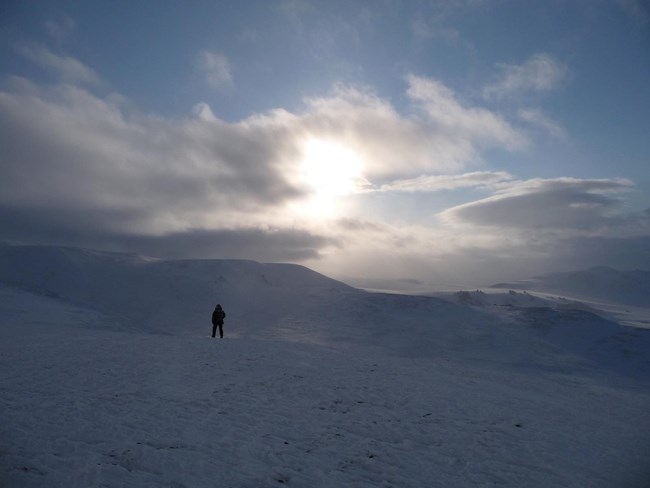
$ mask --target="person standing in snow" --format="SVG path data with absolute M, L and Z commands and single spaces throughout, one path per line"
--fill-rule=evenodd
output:
M 213 326 L 212 333 L 212 337 L 214 338 L 216 333 L 217 327 L 219 328 L 220 338 L 223 338 L 223 326 L 226 315 L 222 308 L 220 304 L 217 304 L 212 314 L 212 322 Z

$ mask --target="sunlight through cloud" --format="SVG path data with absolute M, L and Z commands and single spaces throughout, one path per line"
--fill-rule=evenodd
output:
M 325 216 L 333 216 L 336 212 L 338 199 L 356 193 L 369 184 L 362 176 L 363 160 L 359 154 L 336 141 L 323 139 L 310 139 L 304 145 L 301 166 L 301 179 L 309 190 L 310 198 L 308 205 L 309 213 Z

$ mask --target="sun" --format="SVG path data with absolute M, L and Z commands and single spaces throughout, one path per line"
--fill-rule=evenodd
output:
M 325 215 L 336 213 L 337 202 L 343 197 L 357 192 L 366 182 L 362 176 L 363 164 L 362 158 L 354 151 L 342 144 L 335 141 L 323 139 L 310 139 L 304 145 L 302 155 L 301 178 L 308 190 L 310 197 L 308 204 L 310 212 Z

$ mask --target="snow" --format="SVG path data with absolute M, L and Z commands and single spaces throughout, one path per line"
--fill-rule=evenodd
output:
M 645 328 L 650 328 L 650 271 L 639 270 L 623 271 L 601 266 L 579 271 L 550 273 L 525 280 L 509 283 L 493 284 L 494 288 L 509 288 L 517 290 L 527 290 L 541 296 L 553 299 L 579 301 L 603 313 L 612 320 L 622 325 Z
M 647 330 L 624 327 L 577 303 L 516 292 L 467 292 L 472 303 L 462 303 L 462 296 L 432 297 L 366 293 L 298 266 L 236 261 L 166 261 L 72 249 L 11 246 L 0 249 L 0 447 L 0 486 L 43 487 L 265 487 L 285 485 L 303 487 L 472 487 L 476 486 L 577 487 L 645 486 L 650 477 L 647 460 L 650 395 L 650 337 Z M 217 300 L 226 310 L 225 340 L 211 339 L 209 317 Z

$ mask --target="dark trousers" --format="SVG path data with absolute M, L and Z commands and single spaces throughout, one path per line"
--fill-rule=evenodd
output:
M 215 336 L 217 328 L 219 329 L 220 338 L 223 338 L 223 324 L 213 324 L 212 335 L 213 339 Z

